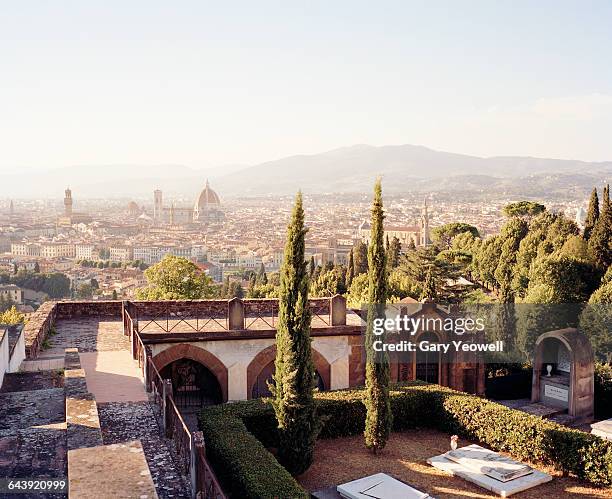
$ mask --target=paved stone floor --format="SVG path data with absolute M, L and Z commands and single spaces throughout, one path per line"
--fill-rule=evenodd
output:
M 65 478 L 67 474 L 65 409 L 63 388 L 49 388 L 36 390 L 0 393 L 0 477 L 13 478 L 25 478 L 50 477 Z M 32 497 L 65 497 L 61 494 L 31 495 L 22 493 L 21 498 Z M 13 499 L 16 495 L 0 494 L 0 498 L 9 497 Z M 17 388 L 24 388 L 16 382 Z
M 186 480 L 179 471 L 168 444 L 169 441 L 161 437 L 156 419 L 149 402 L 114 402 L 98 404 L 98 409 L 104 445 L 140 440 L 160 499 L 183 498 L 190 498 L 189 490 Z
M 65 348 L 73 347 L 78 348 L 80 352 L 90 352 L 130 350 L 129 338 L 123 335 L 123 326 L 121 321 L 103 321 L 92 319 L 82 319 L 58 320 L 55 326 L 56 334 L 50 337 L 49 341 L 50 347 L 41 353 L 40 358 L 59 356 L 63 357 Z
M 56 424 L 65 422 L 65 413 L 64 392 L 63 388 L 52 388 L 48 389 L 5 393 L 0 394 L 0 434 L 17 430 Z
M 50 372 L 30 372 L 6 373 L 5 375 L 0 393 L 7 392 L 14 392 L 38 390 L 53 388 L 62 388 L 64 385 L 64 379 L 63 372 L 59 371 L 54 371 Z

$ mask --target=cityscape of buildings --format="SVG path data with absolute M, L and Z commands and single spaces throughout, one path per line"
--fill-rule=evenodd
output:
M 80 287 L 95 284 L 92 298 L 131 297 L 145 282 L 143 271 L 169 254 L 195 261 L 216 283 L 264 266 L 267 272 L 276 272 L 282 263 L 285 230 L 293 198 L 289 196 L 231 198 L 226 200 L 207 181 L 191 206 L 183 200 L 166 199 L 161 189 L 156 189 L 149 200 L 98 201 L 78 199 L 78 194 L 67 188 L 62 201 L 28 200 L 6 200 L 0 204 L 0 272 L 13 273 L 21 269 L 46 273 L 61 272 L 71 280 L 72 297 L 77 296 Z M 425 246 L 431 243 L 431 231 L 437 226 L 458 220 L 476 226 L 483 237 L 497 233 L 503 222 L 502 207 L 512 199 L 474 201 L 450 194 L 437 193 L 424 198 L 416 194 L 391 197 L 386 202 L 385 234 L 390 239 L 396 236 L 403 248 Z M 369 239 L 369 204 L 368 195 L 306 196 L 305 203 L 308 229 L 306 255 L 322 266 L 329 262 L 344 265 L 354 244 Z M 563 205 L 555 200 L 547 205 L 553 211 L 562 211 L 581 225 L 585 216 L 586 199 L 567 199 Z M 45 299 L 43 294 L 22 291 L 14 301 L 25 310 Z

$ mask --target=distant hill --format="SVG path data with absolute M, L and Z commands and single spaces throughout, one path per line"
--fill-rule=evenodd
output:
M 376 176 L 382 175 L 385 192 L 393 194 L 416 191 L 442 191 L 500 193 L 514 195 L 536 196 L 556 194 L 582 195 L 596 185 L 612 178 L 612 162 L 593 162 L 525 157 L 491 157 L 487 158 L 437 151 L 422 146 L 408 145 L 375 146 L 356 145 L 311 155 L 297 155 L 246 167 L 233 165 L 207 169 L 196 169 L 181 165 L 132 166 L 128 165 L 94 166 L 80 166 L 45 171 L 35 174 L 27 173 L 1 176 L 0 197 L 47 197 L 62 198 L 65 186 L 71 186 L 74 197 L 135 197 L 150 196 L 154 188 L 190 197 L 195 196 L 209 177 L 212 186 L 222 197 L 248 195 L 252 196 L 293 194 L 300 188 L 306 193 L 360 193 L 369 192 Z
M 294 192 L 299 188 L 307 192 L 360 192 L 369 191 L 375 177 L 381 174 L 386 192 L 397 192 L 416 190 L 443 190 L 490 189 L 513 190 L 526 183 L 518 179 L 532 178 L 531 184 L 538 184 L 537 190 L 549 181 L 549 188 L 556 188 L 574 181 L 580 186 L 590 185 L 612 176 L 612 162 L 591 162 L 523 157 L 496 157 L 486 158 L 436 151 L 422 146 L 404 145 L 378 147 L 363 145 L 355 145 L 318 154 L 293 156 L 253 166 L 222 177 L 217 182 L 218 189 L 222 192 L 253 194 L 284 194 Z

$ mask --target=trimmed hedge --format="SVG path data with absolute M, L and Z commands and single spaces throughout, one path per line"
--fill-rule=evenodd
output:
M 507 452 L 517 459 L 544 463 L 600 486 L 612 486 L 612 443 L 595 436 L 565 427 L 475 396 L 433 385 L 411 383 L 394 386 L 391 391 L 391 405 L 394 417 L 393 431 L 402 431 L 422 427 L 432 428 L 477 441 L 495 450 Z M 208 457 L 226 492 L 237 498 L 305 498 L 309 495 L 278 462 L 266 448 L 276 447 L 278 439 L 273 409 L 259 399 L 205 408 L 200 416 L 200 427 L 204 434 Z M 363 433 L 366 412 L 363 402 L 363 390 L 343 390 L 316 394 L 318 412 L 323 424 L 320 438 L 335 438 Z

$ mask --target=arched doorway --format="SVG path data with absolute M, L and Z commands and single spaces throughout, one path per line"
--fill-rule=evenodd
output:
M 276 345 L 270 345 L 259 352 L 250 363 L 247 368 L 247 398 L 256 398 L 269 395 L 270 393 L 266 382 L 272 380 L 272 376 L 275 370 Z M 315 387 L 322 391 L 331 389 L 331 365 L 320 352 L 312 347 L 312 358 L 315 369 Z
M 439 384 L 440 352 L 424 350 L 417 347 L 415 363 L 415 378 L 424 382 Z M 419 346 L 423 342 L 427 342 L 430 344 L 439 342 L 438 336 L 432 332 L 426 332 L 419 336 L 417 342 Z
M 174 400 L 178 407 L 182 408 L 191 407 L 199 407 L 221 403 L 223 399 L 221 387 L 216 377 L 208 368 L 196 361 L 188 358 L 183 358 L 172 362 L 163 368 L 160 374 L 163 378 L 171 380 L 172 384 Z
M 226 402 L 228 398 L 228 371 L 225 365 L 212 353 L 198 346 L 187 344 L 178 344 L 165 349 L 153 357 L 153 362 L 162 377 L 173 380 L 173 388 L 181 386 L 194 387 L 204 387 L 205 393 L 201 396 L 206 400 L 216 400 L 217 391 L 215 387 L 219 387 L 221 395 L 219 402 Z M 184 392 L 195 392 L 195 388 L 183 389 Z M 177 363 L 175 367 L 171 367 L 173 363 Z M 185 362 L 192 361 L 191 365 Z M 216 383 L 213 383 L 210 374 Z
M 273 383 L 273 375 L 275 371 L 275 361 L 273 360 L 263 367 L 263 368 L 257 376 L 251 389 L 250 398 L 269 397 L 271 393 L 268 387 L 268 383 Z M 326 388 L 323 379 L 317 370 L 315 370 L 315 386 L 320 391 L 324 391 Z

